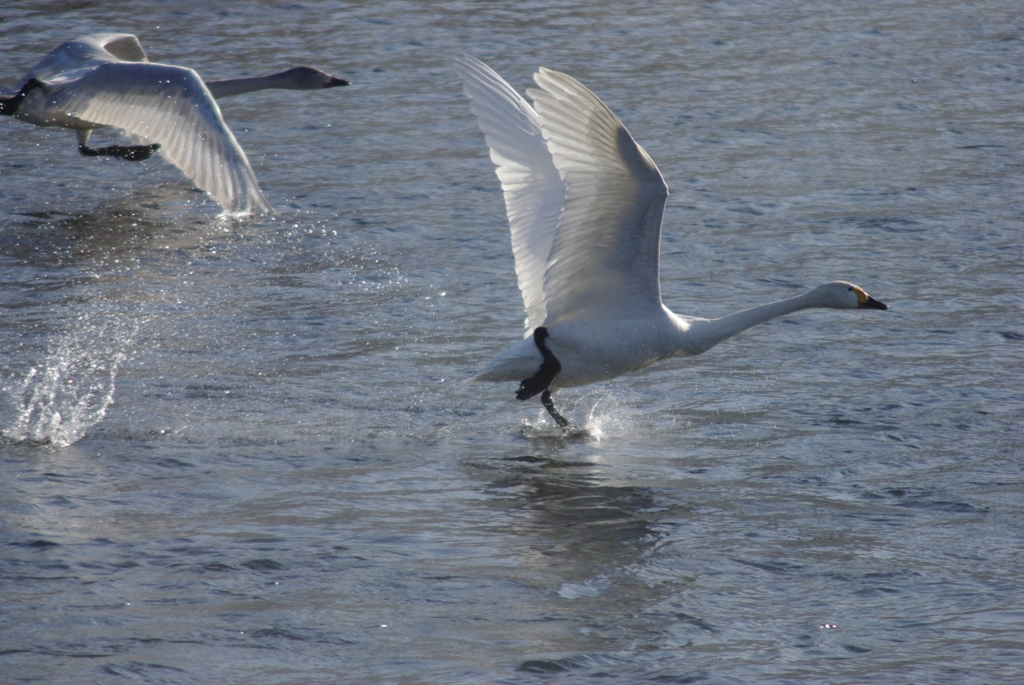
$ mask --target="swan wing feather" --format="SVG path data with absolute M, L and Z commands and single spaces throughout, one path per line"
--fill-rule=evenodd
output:
M 136 36 L 132 34 L 96 34 L 85 39 L 94 41 L 105 51 L 116 59 L 128 62 L 148 62 L 148 58 Z
M 177 167 L 196 185 L 230 212 L 247 213 L 255 210 L 272 211 L 262 193 L 244 152 L 223 120 L 218 105 L 195 70 L 169 65 L 138 62 L 109 62 L 100 65 L 74 83 L 67 85 L 54 95 L 49 105 L 85 122 L 115 127 L 139 142 L 160 144 L 159 154 Z
M 540 121 L 532 106 L 495 72 L 482 62 L 469 56 L 456 60 L 456 69 L 463 81 L 466 95 L 470 98 L 471 108 L 486 139 L 503 190 L 510 227 L 518 281 L 527 313 L 526 337 L 546 319 L 544 284 L 544 275 L 565 197 L 565 187 L 555 166 L 542 133 Z
M 566 187 L 566 198 L 545 270 L 546 327 L 568 318 L 610 319 L 661 308 L 659 265 L 661 223 L 668 192 L 664 179 L 651 158 L 633 139 L 621 122 L 596 95 L 570 76 L 543 68 L 534 76 L 539 89 L 527 90 L 537 109 L 546 143 Z

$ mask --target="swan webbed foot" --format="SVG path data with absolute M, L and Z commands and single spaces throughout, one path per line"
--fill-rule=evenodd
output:
M 101 148 L 91 148 L 84 144 L 79 146 L 79 151 L 82 155 L 89 156 L 112 156 L 130 161 L 142 161 L 147 159 L 161 146 L 157 144 L 130 146 L 114 145 Z

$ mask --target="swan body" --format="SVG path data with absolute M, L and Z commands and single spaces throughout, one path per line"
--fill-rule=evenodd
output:
M 485 64 L 467 55 L 455 64 L 485 137 L 503 189 L 510 226 L 517 274 L 527 314 L 525 338 L 492 360 L 473 381 L 520 381 L 519 400 L 541 394 L 542 402 L 560 426 L 570 425 L 554 408 L 550 393 L 561 388 L 587 385 L 639 370 L 661 359 L 699 354 L 757 324 L 807 308 L 888 309 L 885 305 L 847 281 L 832 281 L 801 295 L 713 319 L 677 315 L 662 304 L 659 281 L 660 231 L 668 189 L 656 165 L 609 109 L 595 95 L 570 76 L 543 68 L 533 77 L 539 88 L 526 91 L 535 102 L 531 105 Z
M 224 121 L 215 99 L 270 88 L 313 89 L 347 85 L 345 81 L 307 66 L 264 77 L 218 80 L 205 83 L 193 69 L 150 62 L 138 40 L 133 34 L 94 34 L 61 44 L 44 57 L 20 82 L 17 91 L 0 93 L 0 112 L 32 124 L 70 129 L 77 132 L 80 152 L 87 155 L 109 155 L 131 160 L 146 159 L 154 150 L 181 170 L 197 186 L 231 213 L 271 211 L 243 150 Z M 118 129 L 138 144 L 94 149 L 87 144 L 93 130 L 106 126 Z

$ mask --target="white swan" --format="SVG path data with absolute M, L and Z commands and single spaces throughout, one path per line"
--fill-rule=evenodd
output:
M 77 131 L 80 153 L 91 156 L 107 155 L 135 161 L 147 158 L 156 150 L 227 211 L 237 213 L 271 210 L 242 149 L 224 122 L 215 98 L 272 88 L 309 90 L 347 85 L 346 81 L 309 67 L 300 67 L 269 76 L 203 82 L 193 69 L 150 62 L 135 35 L 110 33 L 92 35 L 62 44 L 45 56 L 19 83 L 18 90 L 0 93 L 0 112 L 39 126 L 61 127 Z M 92 130 L 105 126 L 117 128 L 138 144 L 127 146 L 116 145 L 98 149 L 87 146 Z
M 659 281 L 660 232 L 668 188 L 655 164 L 610 110 L 594 94 L 570 76 L 543 68 L 533 77 L 540 89 L 527 90 L 537 109 L 529 105 L 499 75 L 477 59 L 466 56 L 455 64 L 485 137 L 504 192 L 519 283 L 527 313 L 525 339 L 493 359 L 473 381 L 520 381 L 516 399 L 524 400 L 541 393 L 542 403 L 561 428 L 570 424 L 554 407 L 550 393 L 560 388 L 586 385 L 640 369 L 664 358 L 698 354 L 755 325 L 805 308 L 888 309 L 852 283 L 833 281 L 802 295 L 714 319 L 675 315 L 662 304 Z

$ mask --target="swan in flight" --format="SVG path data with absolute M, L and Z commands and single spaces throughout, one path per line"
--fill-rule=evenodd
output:
M 299 67 L 268 76 L 204 82 L 193 69 L 150 62 L 135 35 L 110 33 L 91 35 L 61 44 L 44 57 L 20 82 L 17 91 L 0 92 L 0 112 L 36 125 L 67 128 L 77 132 L 80 153 L 89 156 L 109 155 L 134 162 L 148 158 L 155 150 L 182 171 L 198 187 L 231 213 L 271 211 L 244 153 L 224 121 L 215 99 L 254 91 L 275 88 L 309 90 L 348 85 L 346 81 L 310 67 Z M 137 144 L 92 148 L 87 145 L 92 131 L 106 125 L 120 130 Z
M 569 75 L 542 68 L 533 76 L 538 88 L 528 90 L 533 107 L 482 61 L 466 56 L 455 63 L 485 138 L 503 190 L 510 225 L 516 271 L 527 314 L 525 339 L 494 358 L 473 381 L 520 381 L 516 399 L 525 400 L 539 394 L 544 407 L 562 429 L 571 425 L 554 407 L 551 393 L 561 388 L 581 386 L 636 371 L 664 358 L 699 354 L 753 326 L 796 311 L 816 307 L 883 310 L 889 308 L 850 282 L 829 282 L 805 294 L 714 319 L 674 314 L 662 304 L 659 280 L 660 232 L 668 189 L 657 167 L 617 118 L 593 93 Z

